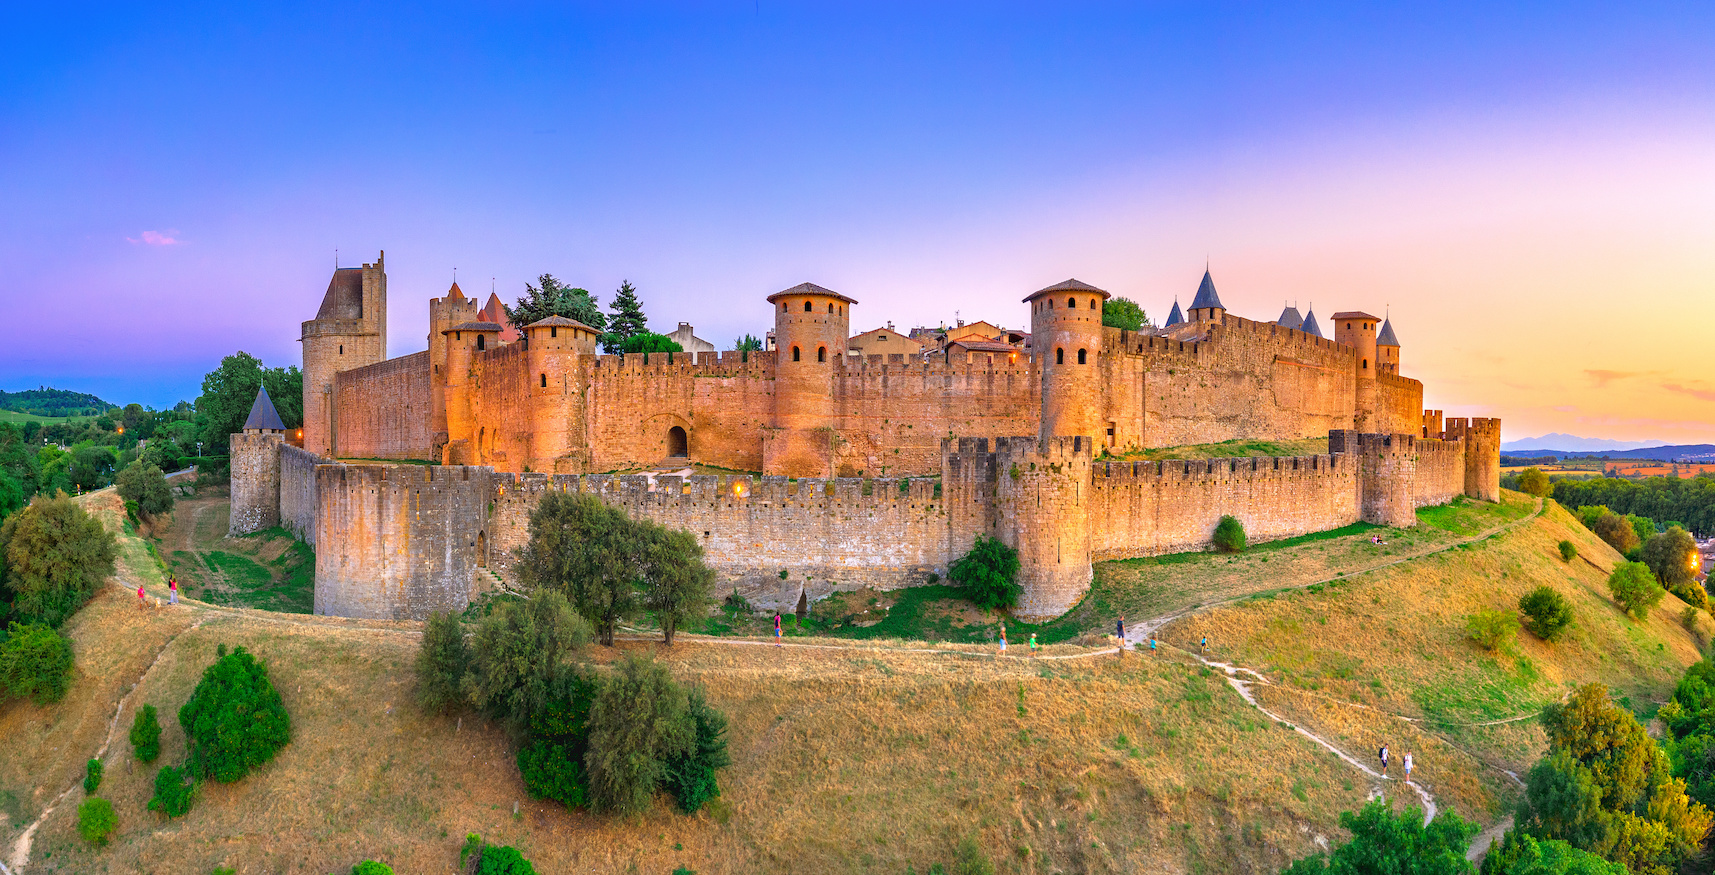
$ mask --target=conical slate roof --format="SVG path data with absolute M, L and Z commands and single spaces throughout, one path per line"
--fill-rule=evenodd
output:
M 1281 315 L 1276 321 L 1277 324 L 1292 329 L 1301 329 L 1304 323 L 1304 319 L 1299 313 L 1296 307 L 1286 306 Z
M 1326 339 L 1317 322 L 1312 306 L 1308 311 L 1303 323 L 1301 330 L 1316 337 Z
M 285 427 L 271 400 L 266 391 L 265 386 L 261 386 L 243 428 L 248 431 L 254 429 L 264 430 L 285 431 Z
M 1391 318 L 1384 321 L 1382 328 L 1377 340 L 1377 346 L 1385 346 L 1400 347 L 1399 342 L 1391 326 Z
M 1176 299 L 1167 319 L 1163 325 L 1164 328 L 1171 327 L 1185 321 L 1178 302 Z
M 1190 306 L 1192 310 L 1208 308 L 1216 308 L 1225 309 L 1218 296 L 1209 271 L 1206 269 L 1195 298 Z

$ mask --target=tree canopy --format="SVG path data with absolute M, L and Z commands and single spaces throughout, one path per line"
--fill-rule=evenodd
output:
M 520 329 L 541 319 L 556 315 L 576 320 L 600 331 L 606 328 L 607 318 L 600 309 L 597 299 L 585 289 L 566 286 L 552 275 L 545 273 L 538 278 L 538 284 L 526 284 L 526 293 L 511 307 L 506 307 L 507 318 Z
M 609 353 L 666 351 L 662 350 L 627 350 L 627 342 L 634 337 L 648 333 L 647 320 L 635 288 L 626 280 L 616 292 L 612 302 L 611 313 L 606 332 L 602 339 L 604 349 Z
M 1422 809 L 1410 807 L 1399 813 L 1391 811 L 1384 800 L 1373 800 L 1358 811 L 1341 813 L 1340 824 L 1353 835 L 1350 840 L 1326 854 L 1319 853 L 1297 861 L 1283 871 L 1283 875 L 1316 875 L 1321 872 L 1336 875 L 1457 875 L 1473 871 L 1464 855 L 1469 841 L 1478 831 L 1478 827 L 1449 812 L 1443 812 L 1426 826 Z
M 297 367 L 265 368 L 260 360 L 240 350 L 222 359 L 220 366 L 204 376 L 202 391 L 195 404 L 198 420 L 198 440 L 202 441 L 204 453 L 215 455 L 225 455 L 229 435 L 241 431 L 261 386 L 265 386 L 283 424 L 290 430 L 302 426 L 302 375 Z
M 115 538 L 96 520 L 63 493 L 53 498 L 38 495 L 28 507 L 8 517 L 0 527 L 0 602 L 8 603 L 12 618 L 58 627 L 92 597 L 104 579 L 114 572 Z
M 1146 313 L 1140 305 L 1126 297 L 1116 297 L 1109 300 L 1103 305 L 1102 322 L 1104 326 L 1117 328 L 1130 331 L 1138 331 L 1149 324 Z

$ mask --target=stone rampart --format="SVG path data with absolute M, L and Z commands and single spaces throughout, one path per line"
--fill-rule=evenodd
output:
M 1417 456 L 1414 484 L 1414 507 L 1422 507 L 1443 504 L 1464 493 L 1464 446 L 1462 442 L 1417 438 L 1414 444 Z
M 321 508 L 315 467 L 330 461 L 320 456 L 292 445 L 283 445 L 280 450 L 279 522 L 283 527 L 313 547 L 316 543 L 317 525 Z
M 334 453 L 341 458 L 430 460 L 431 454 L 431 368 L 429 352 L 423 351 L 336 373 L 333 379 L 333 417 L 337 425 Z
M 1423 385 L 1420 381 L 1385 372 L 1376 373 L 1377 401 L 1377 429 L 1380 433 L 1417 435 L 1421 433 L 1423 411 L 1422 407 Z
M 229 534 L 235 536 L 259 531 L 280 524 L 281 486 L 280 449 L 283 445 L 283 435 L 278 432 L 259 432 L 253 431 L 229 435 L 229 445 L 231 480 Z

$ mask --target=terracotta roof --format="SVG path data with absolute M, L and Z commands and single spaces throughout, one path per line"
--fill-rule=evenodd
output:
M 1391 320 L 1389 319 L 1384 321 L 1382 328 L 1378 336 L 1377 346 L 1386 346 L 1399 347 L 1400 345 L 1398 340 L 1391 325 Z
M 1359 311 L 1343 311 L 1333 314 L 1332 318 L 1336 320 L 1351 319 L 1363 319 L 1376 320 L 1377 318 L 1372 315 Z
M 1287 306 L 1283 311 L 1281 315 L 1275 322 L 1284 327 L 1295 329 L 1300 329 L 1304 322 L 1303 318 L 1295 307 Z
M 806 282 L 771 295 L 767 298 L 768 302 L 773 303 L 783 296 L 812 295 L 826 297 L 831 297 L 849 304 L 857 304 L 856 300 L 812 283 Z
M 584 323 L 560 315 L 551 315 L 526 326 L 526 328 L 549 327 L 572 327 L 598 333 L 596 329 Z
M 1004 352 L 1009 353 L 1016 352 L 1017 348 L 1009 344 L 996 341 L 982 340 L 966 340 L 962 339 L 949 342 L 947 348 L 959 347 L 974 352 Z
M 1206 270 L 1190 308 L 1194 310 L 1198 309 L 1215 308 L 1225 309 L 1219 298 L 1208 269 Z
M 1039 290 L 1024 298 L 1025 303 L 1047 294 L 1070 291 L 1081 292 L 1093 292 L 1099 294 L 1105 299 L 1111 296 L 1108 292 L 1074 279 L 1069 279 Z
M 285 431 L 285 427 L 271 400 L 266 391 L 265 386 L 260 386 L 257 395 L 243 428 L 245 430 L 257 429 L 266 430 Z
M 1178 302 L 1175 299 L 1171 312 L 1162 327 L 1167 328 L 1184 322 L 1185 321 Z
M 451 285 L 446 297 L 452 300 L 464 300 L 466 297 L 456 282 Z
M 483 331 L 498 332 L 502 329 L 500 325 L 492 322 L 467 322 L 452 327 L 444 331 Z

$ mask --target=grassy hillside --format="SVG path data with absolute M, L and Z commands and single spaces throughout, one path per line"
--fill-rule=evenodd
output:
M 190 499 L 180 499 L 168 523 L 157 527 L 150 539 L 169 570 L 179 579 L 182 594 L 215 604 L 257 608 L 292 613 L 310 613 L 313 609 L 314 554 L 309 547 L 278 527 L 236 538 L 227 537 L 230 521 L 230 502 L 223 490 L 207 489 Z
M 820 639 L 778 649 L 769 642 L 694 637 L 660 655 L 730 716 L 733 759 L 719 804 L 691 818 L 661 807 L 637 821 L 606 820 L 526 798 L 504 733 L 476 718 L 425 717 L 411 703 L 415 625 L 339 620 L 192 604 L 144 611 L 117 585 L 68 623 L 80 668 L 68 700 L 46 709 L 15 702 L 0 710 L 0 837 L 6 842 L 82 775 L 82 762 L 112 733 L 104 789 L 119 813 L 120 831 L 106 850 L 88 850 L 74 832 L 75 788 L 35 835 L 31 872 L 206 873 L 219 864 L 245 871 L 328 873 L 373 856 L 405 872 L 451 871 L 460 839 L 469 830 L 523 848 L 542 872 L 902 872 L 950 862 L 957 842 L 974 837 L 1002 872 L 1271 872 L 1337 835 L 1336 817 L 1381 789 L 1401 803 L 1399 787 L 1377 784 L 1323 748 L 1247 705 L 1221 676 L 1177 648 L 1208 634 L 1218 657 L 1261 669 L 1272 683 L 1253 688 L 1261 705 L 1362 758 L 1381 740 L 1418 753 L 1419 775 L 1443 808 L 1490 823 L 1516 791 L 1502 769 L 1521 771 L 1543 745 L 1533 722 L 1456 726 L 1529 714 L 1579 680 L 1609 681 L 1639 705 L 1662 697 L 1703 641 L 1678 626 L 1671 599 L 1646 623 L 1631 624 L 1609 605 L 1602 582 L 1614 556 L 1556 507 L 1529 519 L 1533 504 L 1513 494 L 1507 504 L 1430 509 L 1417 531 L 1388 534 L 1393 558 L 1365 553 L 1369 532 L 1348 532 L 1251 553 L 1234 563 L 1213 555 L 1102 572 L 1104 597 L 1178 610 L 1189 600 L 1240 599 L 1169 623 L 1160 654 L 1117 657 L 1059 644 L 1044 659 L 996 658 L 991 647 Z M 143 701 L 162 709 L 165 764 L 184 755 L 175 715 L 219 643 L 246 646 L 265 659 L 293 717 L 294 739 L 275 762 L 234 786 L 208 786 L 189 816 L 169 823 L 144 809 L 154 769 L 133 765 L 123 732 Z M 1508 603 L 1540 580 L 1564 590 L 1579 607 L 1578 631 L 1554 648 L 1525 639 L 1516 656 L 1492 657 L 1462 639 L 1463 613 Z M 1511 520 L 1517 527 L 1480 542 L 1367 572 L 1382 562 L 1441 547 Z M 141 540 L 123 538 L 122 579 L 157 568 Z M 1561 564 L 1553 545 L 1569 537 L 1600 567 Z M 1338 583 L 1291 593 L 1279 587 L 1344 574 Z M 114 522 L 114 502 L 97 494 L 84 500 Z M 592 659 L 606 664 L 615 651 L 593 648 Z M 1177 571 L 1201 581 L 1177 588 Z

